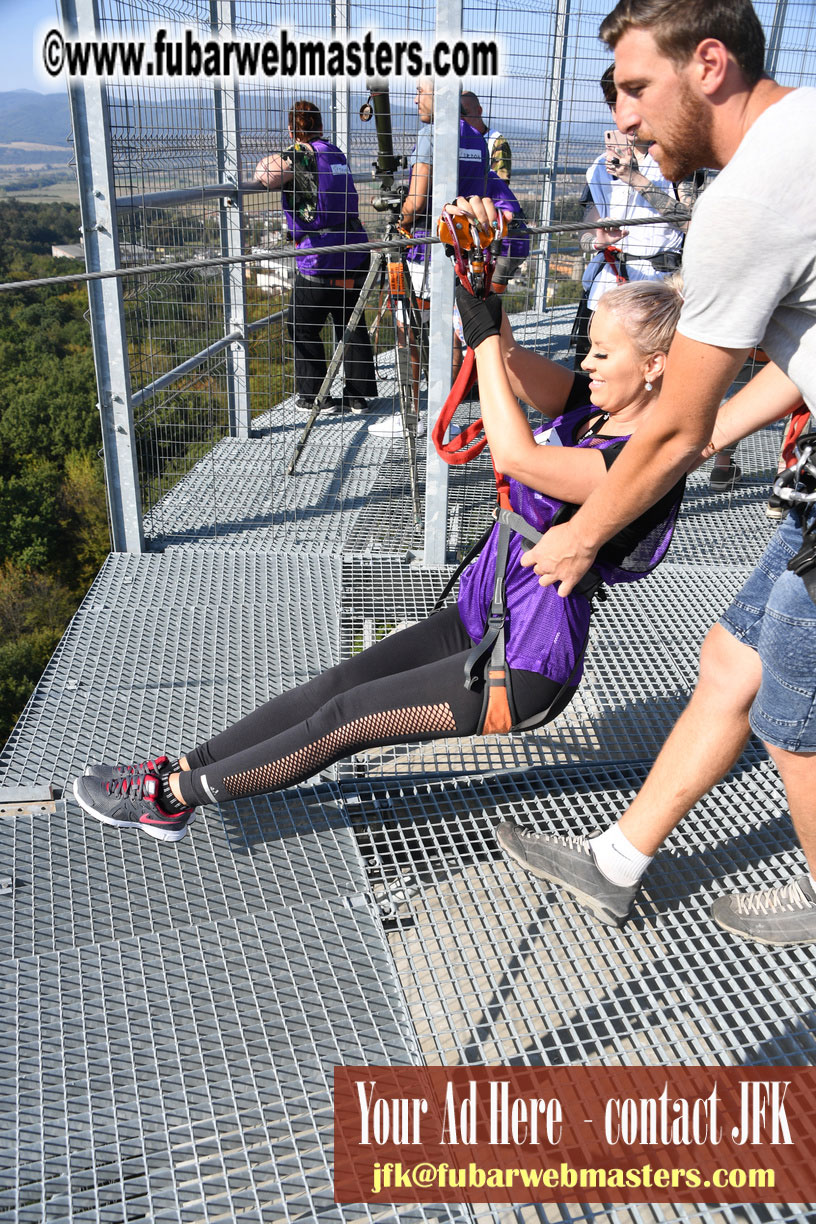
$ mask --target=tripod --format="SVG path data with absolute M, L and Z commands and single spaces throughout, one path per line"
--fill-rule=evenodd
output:
M 420 369 L 427 364 L 427 342 L 422 325 L 422 312 L 412 284 L 403 236 L 398 224 L 402 193 L 397 192 L 375 201 L 375 206 L 389 214 L 384 239 L 386 244 L 373 259 L 347 325 L 328 364 L 327 371 L 295 448 L 286 474 L 292 475 L 316 420 L 327 401 L 329 389 L 340 366 L 347 346 L 363 315 L 374 287 L 387 285 L 395 338 L 395 357 L 397 392 L 404 439 L 406 443 L 413 510 L 416 522 L 420 517 L 420 508 L 416 461 L 416 440 L 418 416 L 418 404 L 415 400 L 411 358 L 412 344 L 418 350 Z

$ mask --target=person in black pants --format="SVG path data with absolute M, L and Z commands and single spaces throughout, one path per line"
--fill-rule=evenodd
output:
M 294 144 L 280 155 L 268 155 L 256 166 L 255 178 L 270 190 L 281 189 L 284 214 L 298 250 L 296 277 L 286 316 L 287 331 L 293 344 L 296 390 L 300 407 L 311 408 L 328 369 L 321 331 L 330 316 L 339 335 L 347 327 L 370 263 L 367 249 L 333 252 L 323 248 L 367 243 L 367 235 L 359 220 L 359 200 L 345 156 L 338 147 L 323 139 L 322 117 L 313 102 L 296 101 L 289 114 L 289 132 Z M 373 351 L 363 318 L 349 339 L 344 355 L 345 389 L 341 406 L 358 414 L 367 410 L 367 399 L 377 394 Z M 337 402 L 329 399 L 326 407 L 337 408 Z
M 91 764 L 73 786 L 76 799 L 89 816 L 115 827 L 135 827 L 160 840 L 182 839 L 200 804 L 226 802 L 299 784 L 341 758 L 369 748 L 477 734 L 484 726 L 484 675 L 465 687 L 465 666 L 475 646 L 483 642 L 492 601 L 499 551 L 498 524 L 477 558 L 462 572 L 457 603 L 383 640 L 298 687 L 274 698 L 174 761 L 165 756 L 132 765 Z M 662 370 L 682 301 L 676 288 L 662 282 L 628 286 L 607 296 L 610 305 L 595 312 L 592 332 L 598 351 L 586 360 L 586 373 L 576 374 L 516 344 L 497 295 L 484 302 L 459 292 L 458 300 L 468 344 L 475 350 L 482 395 L 483 421 L 494 461 L 509 480 L 511 505 L 535 530 L 546 532 L 566 506 L 582 502 L 600 481 L 634 429 L 657 407 Z M 507 552 L 506 660 L 516 722 L 553 718 L 567 705 L 580 679 L 591 611 L 589 598 L 580 592 L 562 600 L 553 588 L 541 589 L 533 572 L 521 566 L 521 537 L 514 533 Z M 663 507 L 626 529 L 600 574 L 606 583 L 641 578 L 667 545 L 682 482 Z M 534 436 L 519 398 L 539 409 L 545 422 Z M 623 573 L 621 557 L 638 556 L 636 572 Z

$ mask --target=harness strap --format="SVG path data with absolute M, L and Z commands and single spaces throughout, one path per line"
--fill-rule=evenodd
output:
M 481 417 L 469 424 L 456 435 L 445 442 L 445 437 L 457 408 L 476 381 L 476 368 L 475 353 L 469 347 L 465 353 L 462 365 L 431 432 L 431 437 L 436 450 L 445 463 L 452 466 L 462 465 L 477 457 L 488 443 Z M 508 480 L 493 466 L 499 506 L 510 508 L 510 489 Z
M 615 276 L 618 285 L 627 283 L 629 278 L 622 260 L 620 265 L 617 257 L 622 255 L 619 248 L 612 246 L 606 246 L 602 251 L 604 259 Z
M 506 730 L 517 732 L 533 729 L 546 723 L 566 691 L 572 686 L 574 677 L 580 666 L 589 638 L 589 624 L 582 646 L 576 653 L 574 666 L 569 676 L 560 687 L 547 707 L 523 721 L 519 721 L 515 715 Z M 500 508 L 496 511 L 496 517 L 504 527 L 517 532 L 522 538 L 524 550 L 529 549 L 542 538 L 542 534 L 535 529 L 521 516 L 513 511 Z M 592 602 L 596 596 L 603 601 L 607 598 L 600 575 L 591 568 L 575 587 L 574 592 L 583 596 Z M 512 700 L 512 688 L 510 670 L 505 667 L 507 688 Z
M 798 441 L 810 419 L 810 411 L 803 402 L 799 407 L 793 410 L 783 436 L 782 459 L 787 467 L 792 465 L 795 461 L 795 452 Z
M 543 534 L 533 527 L 520 515 L 511 509 L 498 508 L 495 515 L 498 521 L 506 523 L 509 528 L 519 534 L 523 541 L 523 548 L 526 552 L 543 538 Z M 601 590 L 604 581 L 595 570 L 590 569 L 573 589 L 575 593 L 581 594 L 591 601 L 597 594 L 602 601 L 606 599 L 606 592 Z
M 432 430 L 431 437 L 438 454 L 447 464 L 456 466 L 466 463 L 480 454 L 487 442 L 481 417 L 464 428 L 460 433 L 446 442 L 444 438 L 457 408 L 476 381 L 476 370 L 475 353 L 469 347 L 465 353 L 462 365 Z
M 465 687 L 471 690 L 484 683 L 484 696 L 477 734 L 505 733 L 530 729 L 548 721 L 550 712 L 571 684 L 586 647 L 586 640 L 577 655 L 572 673 L 560 688 L 546 709 L 520 722 L 517 717 L 512 690 L 511 673 L 506 661 L 505 627 L 506 617 L 505 580 L 510 541 L 513 531 L 520 535 L 526 547 L 532 547 L 543 535 L 512 509 L 497 507 L 494 514 L 499 526 L 493 593 L 484 637 L 469 653 L 465 662 Z M 591 601 L 601 591 L 602 579 L 591 569 L 573 590 Z M 484 545 L 485 537 L 476 545 L 476 551 Z
M 627 264 L 641 260 L 652 265 L 656 271 L 669 272 L 675 271 L 681 266 L 682 258 L 679 252 L 673 251 L 662 251 L 651 255 L 619 253 L 619 260 L 622 273 L 628 278 Z
M 471 547 L 465 556 L 459 563 L 447 582 L 432 608 L 432 612 L 440 611 L 444 606 L 446 600 L 465 569 L 480 552 L 487 542 L 492 531 L 492 525 L 487 528 Z
M 465 687 L 472 690 L 482 680 L 484 684 L 483 702 L 477 734 L 508 733 L 516 722 L 509 672 L 506 661 L 505 640 L 505 620 L 506 616 L 505 581 L 511 531 L 509 525 L 499 520 L 499 527 L 494 585 L 486 632 L 482 640 L 469 654 L 465 662 Z

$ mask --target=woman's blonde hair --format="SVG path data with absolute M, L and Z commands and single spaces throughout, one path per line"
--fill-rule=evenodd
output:
M 630 282 L 612 289 L 603 295 L 599 302 L 612 312 L 624 328 L 638 353 L 644 358 L 656 352 L 667 353 L 675 333 L 683 302 L 682 291 L 682 273 L 676 272 L 667 278 L 659 280 Z

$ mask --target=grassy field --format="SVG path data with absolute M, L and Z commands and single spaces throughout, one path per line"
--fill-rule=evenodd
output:
M 75 169 L 66 164 L 66 146 L 38 145 L 27 141 L 0 144 L 0 200 L 15 200 L 28 203 L 51 203 L 56 202 L 79 203 Z
M 58 183 L 40 187 L 22 188 L 1 192 L 0 199 L 13 200 L 28 203 L 51 203 L 55 202 L 78 203 L 79 199 L 76 181 L 72 171 L 72 177 Z M 3 180 L 0 176 L 0 188 Z

